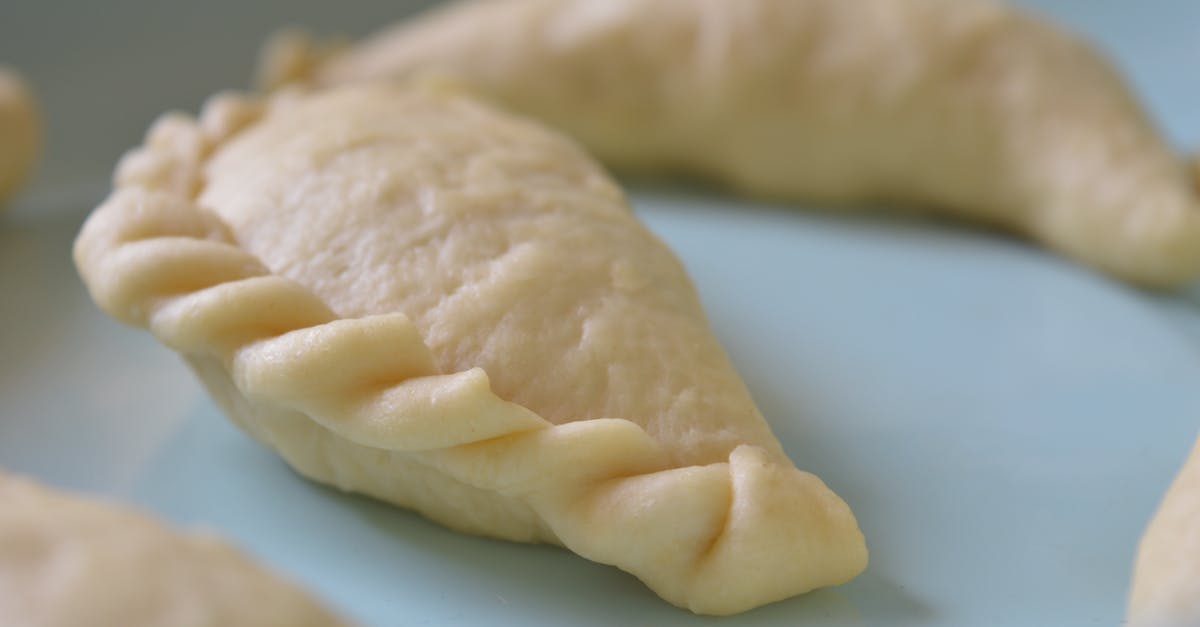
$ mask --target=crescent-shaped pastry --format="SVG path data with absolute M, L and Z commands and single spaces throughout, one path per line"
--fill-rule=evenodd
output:
M 349 49 L 315 49 L 296 33 L 277 38 L 263 57 L 262 74 L 266 86 L 298 81 L 320 85 L 403 77 L 426 71 L 449 73 L 483 94 L 574 135 L 604 163 L 623 171 L 703 176 L 754 196 L 837 204 L 878 202 L 926 207 L 1020 232 L 1072 257 L 1128 280 L 1155 286 L 1172 286 L 1200 275 L 1200 204 L 1184 162 L 1162 140 L 1114 69 L 1085 43 L 1031 16 L 989 0 L 467 0 L 396 25 Z
M 177 532 L 139 512 L 58 492 L 0 472 L 0 624 L 15 627 L 331 627 L 346 625 L 296 586 L 277 577 L 223 541 L 209 534 Z
M 40 140 L 40 132 L 34 100 L 28 87 L 18 74 L 0 66 L 0 207 L 28 179 L 37 156 Z
M 813 475 L 797 470 L 781 449 L 709 328 L 693 288 L 676 257 L 635 218 L 618 188 L 590 158 L 559 134 L 441 90 L 376 84 L 312 94 L 283 94 L 264 104 L 232 97 L 212 100 L 198 121 L 179 115 L 160 119 L 143 146 L 120 165 L 113 194 L 87 221 L 75 245 L 76 263 L 96 303 L 121 321 L 143 326 L 184 355 L 230 417 L 307 477 L 402 505 L 456 530 L 519 541 L 558 543 L 589 559 L 616 566 L 637 576 L 666 600 L 700 613 L 727 614 L 849 579 L 866 567 L 866 547 L 848 506 Z
M 1198 439 L 1187 461 L 1172 485 L 1147 528 L 1139 546 L 1135 567 L 1127 623 L 1131 627 L 1192 627 L 1200 624 L 1200 439 Z

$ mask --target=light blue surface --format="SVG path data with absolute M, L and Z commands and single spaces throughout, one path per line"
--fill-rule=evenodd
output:
M 50 108 L 75 126 L 102 126 L 79 141 L 56 134 L 44 177 L 0 226 L 0 464 L 62 486 L 136 502 L 178 522 L 217 528 L 366 625 L 934 625 L 952 627 L 1115 625 L 1120 621 L 1133 549 L 1141 529 L 1200 426 L 1200 307 L 1196 289 L 1172 296 L 1142 294 L 1017 241 L 923 221 L 807 213 L 667 189 L 636 189 L 633 198 L 646 220 L 682 256 L 706 302 L 713 325 L 796 464 L 820 475 L 853 506 L 872 549 L 870 569 L 855 582 L 724 620 L 695 617 L 662 603 L 629 576 L 560 551 L 459 536 L 407 513 L 306 483 L 228 424 L 175 357 L 141 332 L 119 327 L 91 306 L 69 262 L 69 245 L 84 213 L 100 197 L 120 133 L 104 136 L 117 101 L 88 119 L 90 102 L 68 100 L 72 68 L 62 62 L 38 64 L 34 80 L 55 84 Z M 1200 2 L 1072 2 L 1035 3 L 1093 36 L 1117 56 L 1177 145 L 1200 145 Z M 171 93 L 197 99 L 218 86 L 193 85 L 175 75 Z M 150 88 L 124 96 L 136 112 L 158 97 Z M 113 41 L 109 57 L 138 57 Z M 12 23 L 0 18 L 0 52 Z M 89 171 L 79 154 L 94 155 Z M 149 121 L 124 119 L 129 128 Z

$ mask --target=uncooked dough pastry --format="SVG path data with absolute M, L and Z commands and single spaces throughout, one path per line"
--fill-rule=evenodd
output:
M 927 207 L 1021 232 L 1066 254 L 1126 279 L 1160 287 L 1185 282 L 1200 274 L 1200 204 L 1184 162 L 1162 140 L 1114 69 L 1087 44 L 1013 8 L 983 0 L 474 0 L 451 5 L 383 31 L 351 49 L 315 49 L 294 32 L 277 39 L 264 56 L 263 79 L 268 86 L 297 81 L 320 85 L 403 77 L 427 71 L 452 75 L 499 102 L 571 133 L 606 164 L 628 172 L 691 174 L 720 182 L 754 196 L 835 204 L 886 203 Z
M 76 263 L 97 304 L 120 320 L 142 326 L 184 355 L 230 417 L 307 477 L 409 507 L 455 530 L 521 541 L 558 543 L 589 559 L 623 568 L 671 602 L 701 613 L 727 614 L 849 579 L 866 567 L 866 547 L 848 506 L 818 479 L 790 463 L 709 328 L 692 285 L 675 256 L 636 219 L 619 189 L 583 151 L 556 133 L 433 86 L 408 89 L 378 83 L 316 94 L 284 93 L 265 104 L 229 96 L 213 100 L 198 120 L 166 116 L 119 166 L 113 196 L 89 218 L 75 245 Z
M 177 532 L 144 515 L 121 507 L 53 491 L 32 482 L 0 473 L 0 625 L 27 627 L 334 627 L 345 625 L 303 591 L 264 569 L 222 540 L 210 534 Z
M 1131 627 L 1194 627 L 1200 624 L 1200 439 L 1198 439 L 1183 467 L 1146 530 L 1139 547 L 1136 562 L 1127 624 Z
M 40 133 L 36 110 L 31 92 L 18 74 L 0 66 L 0 206 L 27 180 L 33 168 L 40 142 Z

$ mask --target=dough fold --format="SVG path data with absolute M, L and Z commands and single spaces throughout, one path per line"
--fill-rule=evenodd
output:
M 572 134 L 607 165 L 623 172 L 696 175 L 757 197 L 838 205 L 879 203 L 926 208 L 1019 232 L 1071 257 L 1122 278 L 1149 286 L 1172 286 L 1194 279 L 1200 271 L 1200 203 L 1184 161 L 1163 141 L 1113 67 L 1086 43 L 1032 16 L 989 0 L 658 0 L 466 0 L 389 27 L 353 47 L 314 46 L 304 35 L 292 31 L 275 38 L 261 60 L 262 85 L 269 87 L 295 82 L 324 86 L 433 73 L 452 76 L 498 102 Z
M 75 261 L 95 302 L 118 320 L 145 327 L 184 356 L 231 419 L 309 478 L 408 507 L 456 530 L 514 540 L 558 543 L 582 556 L 630 571 L 669 602 L 705 614 L 728 614 L 850 579 L 866 567 L 866 547 L 848 506 L 814 476 L 796 469 L 781 449 L 707 325 L 694 290 L 674 255 L 636 220 L 619 190 L 583 152 L 555 133 L 444 90 L 380 85 L 351 86 L 317 94 L 287 92 L 265 102 L 222 95 L 209 103 L 198 121 L 177 115 L 164 117 L 118 168 L 114 193 L 87 221 L 75 245 Z
M 208 533 L 179 533 L 140 513 L 114 505 L 61 493 L 0 472 L 0 625 L 29 627 L 336 627 L 346 625 L 295 585 L 277 577 L 222 540 Z

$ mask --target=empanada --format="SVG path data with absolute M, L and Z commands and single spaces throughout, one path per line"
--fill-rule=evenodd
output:
M 1200 204 L 1183 161 L 1163 142 L 1115 70 L 1085 43 L 1017 10 L 986 0 L 476 0 L 455 4 L 385 30 L 357 46 L 330 52 L 311 48 L 302 36 L 287 34 L 270 46 L 262 64 L 265 85 L 300 81 L 323 86 L 432 71 L 451 74 L 505 105 L 571 133 L 606 164 L 624 171 L 678 173 L 706 177 L 755 196 L 836 204 L 877 202 L 927 207 L 1021 232 L 1068 255 L 1129 280 L 1163 287 L 1189 280 L 1200 274 Z
M 785 455 L 709 328 L 693 288 L 675 256 L 636 219 L 619 189 L 581 149 L 552 131 L 430 86 L 409 89 L 381 84 L 277 97 L 266 104 L 226 96 L 211 102 L 199 120 L 166 116 L 119 166 L 114 194 L 89 218 L 75 245 L 76 263 L 97 304 L 122 321 L 143 326 L 184 355 L 230 417 L 307 477 L 406 506 L 456 530 L 520 541 L 559 543 L 584 557 L 626 569 L 672 603 L 703 613 L 728 614 L 852 578 L 867 564 L 864 540 L 847 505 L 814 476 L 796 469 Z
M 1200 624 L 1200 439 L 1198 439 L 1189 457 L 1147 528 L 1140 544 L 1136 561 L 1127 624 L 1131 627 L 1192 627 Z
M 19 627 L 331 627 L 346 625 L 298 587 L 276 576 L 212 534 L 178 533 L 145 515 L 122 507 L 56 492 L 29 481 L 0 473 L 0 625 Z
M 0 67 L 0 207 L 28 179 L 36 159 L 40 142 L 40 131 L 36 110 L 31 92 L 20 76 L 10 70 Z

